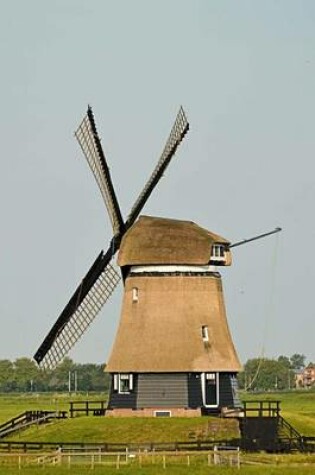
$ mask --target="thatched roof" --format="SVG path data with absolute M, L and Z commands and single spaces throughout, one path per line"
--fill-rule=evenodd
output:
M 210 260 L 212 246 L 214 243 L 223 244 L 230 244 L 226 239 L 199 226 L 192 222 L 179 220 L 146 216 L 140 216 L 139 220 L 132 226 L 124 236 L 120 248 L 118 259 L 119 266 L 134 265 L 166 264 L 199 265 L 207 265 Z

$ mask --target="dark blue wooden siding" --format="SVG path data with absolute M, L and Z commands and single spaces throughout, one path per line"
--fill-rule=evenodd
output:
M 120 394 L 113 389 L 113 375 L 111 375 L 112 381 L 109 398 L 109 402 L 108 406 L 110 409 L 119 408 L 137 409 L 153 407 L 155 408 L 172 407 L 199 408 L 203 406 L 201 384 L 201 373 L 144 373 L 144 374 L 133 374 L 133 390 L 128 394 Z M 241 403 L 239 398 L 236 374 L 232 373 L 219 373 L 219 407 L 241 407 Z
M 183 373 L 147 373 L 138 375 L 138 383 L 137 408 L 160 407 L 188 407 L 188 399 L 187 374 Z
M 240 407 L 241 405 L 238 392 L 238 386 L 236 376 L 236 374 L 232 373 L 219 373 L 219 407 Z

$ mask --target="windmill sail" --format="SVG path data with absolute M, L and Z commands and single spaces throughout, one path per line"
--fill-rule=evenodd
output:
M 91 107 L 89 107 L 86 115 L 75 133 L 77 139 L 92 171 L 94 175 L 102 195 L 110 218 L 114 233 L 115 234 L 119 233 L 122 229 L 123 225 L 123 220 L 112 182 L 109 170 L 97 131 L 93 113 Z
M 132 209 L 127 221 L 124 223 L 111 179 L 109 170 L 96 128 L 92 110 L 89 106 L 87 113 L 75 134 L 91 169 L 95 177 L 105 202 L 112 224 L 114 236 L 106 253 L 102 251 L 95 261 L 52 328 L 35 354 L 34 358 L 40 366 L 47 368 L 54 368 L 75 344 L 93 320 L 111 295 L 120 280 L 120 276 L 110 263 L 120 244 L 125 232 L 135 221 L 139 214 L 177 149 L 188 130 L 189 126 L 184 111 L 180 108 L 168 139 L 158 163 L 147 183 Z
M 152 192 L 159 181 L 175 153 L 179 145 L 190 128 L 184 111 L 181 106 L 163 151 L 157 165 L 154 170 L 131 210 L 126 222 L 126 228 L 130 227 L 134 223 Z
M 35 354 L 34 358 L 41 367 L 53 369 L 75 344 L 91 323 L 115 289 L 120 279 L 120 275 L 110 263 L 111 257 L 111 248 L 105 255 L 101 252 L 80 284 L 53 327 Z

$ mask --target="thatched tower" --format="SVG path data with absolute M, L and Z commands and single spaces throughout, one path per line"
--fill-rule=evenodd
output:
M 123 237 L 118 256 L 118 263 L 125 277 L 124 295 L 119 326 L 106 371 L 112 375 L 112 382 L 108 415 L 199 415 L 204 412 L 217 411 L 224 407 L 238 406 L 236 374 L 241 368 L 231 337 L 227 323 L 221 278 L 216 266 L 231 265 L 231 254 L 227 240 L 190 222 L 155 217 L 141 216 Z

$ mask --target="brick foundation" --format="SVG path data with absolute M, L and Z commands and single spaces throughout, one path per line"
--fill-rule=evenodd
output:
M 201 417 L 201 408 L 196 409 L 182 408 L 148 408 L 132 410 L 133 409 L 124 409 L 119 408 L 115 409 L 106 409 L 106 417 L 156 417 L 155 411 L 171 411 L 171 417 Z

